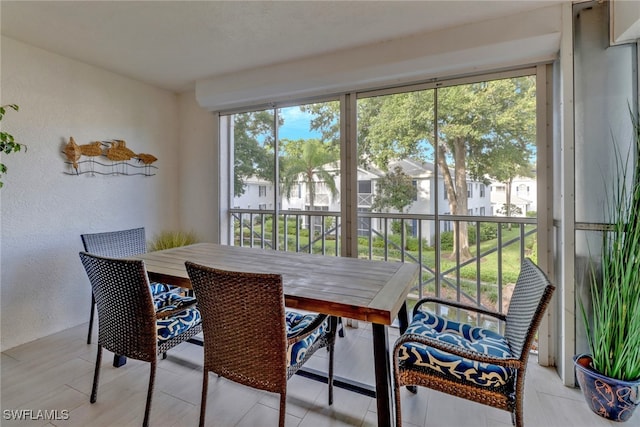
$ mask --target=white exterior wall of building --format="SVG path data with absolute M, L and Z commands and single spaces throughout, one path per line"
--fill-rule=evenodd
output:
M 537 188 L 537 181 L 533 178 L 519 177 L 514 179 L 511 185 L 511 204 L 519 208 L 521 212 L 511 215 L 523 217 L 530 211 L 537 211 L 537 204 L 536 200 Z M 491 184 L 491 215 L 498 216 L 504 215 L 497 213 L 506 203 L 506 184 L 495 182 Z
M 259 179 L 255 177 L 251 177 L 245 181 L 244 193 L 242 195 L 234 197 L 233 207 L 241 209 L 265 209 L 267 210 L 274 209 L 274 188 L 271 182 Z

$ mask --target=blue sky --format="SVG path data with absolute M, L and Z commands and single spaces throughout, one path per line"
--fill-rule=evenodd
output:
M 284 120 L 284 125 L 279 128 L 279 137 L 282 139 L 289 139 L 293 140 L 314 138 L 318 139 L 322 138 L 320 132 L 309 130 L 309 124 L 311 119 L 311 115 L 301 111 L 298 106 L 294 106 L 280 109 L 280 114 Z

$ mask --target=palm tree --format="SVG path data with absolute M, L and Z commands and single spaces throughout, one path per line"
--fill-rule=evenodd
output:
M 331 147 L 316 139 L 301 140 L 283 141 L 283 149 L 286 154 L 281 161 L 282 169 L 282 182 L 284 195 L 290 200 L 292 189 L 301 181 L 305 183 L 308 194 L 309 210 L 315 210 L 315 205 L 317 186 L 324 183 L 334 200 L 338 194 L 334 173 L 326 169 L 327 166 L 336 162 L 340 156 Z

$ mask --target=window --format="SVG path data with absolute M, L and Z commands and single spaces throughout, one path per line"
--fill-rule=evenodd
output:
M 544 117 L 545 103 L 535 103 L 535 85 L 546 77 L 544 66 L 497 73 L 365 91 L 348 91 L 335 97 L 297 105 L 292 101 L 263 110 L 221 114 L 220 135 L 228 137 L 229 166 L 228 189 L 221 191 L 220 204 L 222 213 L 230 205 L 240 207 L 222 220 L 221 241 L 231 244 L 260 244 L 275 250 L 298 250 L 395 260 L 407 259 L 405 250 L 389 237 L 413 234 L 429 248 L 441 241 L 443 231 L 453 231 L 456 236 L 445 236 L 454 244 L 441 246 L 442 256 L 451 256 L 455 250 L 467 251 L 458 258 L 470 261 L 468 234 L 473 222 L 460 217 L 487 215 L 505 204 L 506 183 L 516 179 L 528 189 L 529 179 L 505 173 L 513 163 L 525 162 L 524 169 L 531 170 L 536 163 L 536 141 L 546 138 L 535 135 L 537 117 Z M 239 222 L 251 214 L 263 227 L 251 229 L 251 241 L 243 239 Z M 421 281 L 419 292 L 439 292 L 442 280 L 437 274 L 427 286 Z M 431 269 L 433 260 L 411 254 L 411 260 Z M 405 173 L 396 175 L 397 181 L 382 184 L 381 178 L 397 169 Z M 473 137 L 460 138 L 460 128 L 477 131 Z M 243 212 L 249 206 L 259 206 L 265 213 Z M 297 225 L 306 222 L 312 233 L 302 233 Z M 518 131 L 516 149 L 504 145 L 513 142 Z M 481 183 L 484 178 L 494 180 L 491 186 Z M 341 129 L 350 129 L 349 135 L 341 135 Z M 394 191 L 381 191 L 391 185 Z M 532 179 L 533 197 L 536 183 Z M 346 236 L 350 242 L 339 241 Z
M 358 183 L 358 193 L 361 193 L 370 194 L 371 192 L 372 187 L 371 180 L 359 180 Z
M 367 237 L 370 235 L 372 229 L 371 218 L 369 217 L 365 217 L 358 215 L 358 221 L 357 230 L 358 236 Z M 358 208 L 358 212 L 370 212 L 370 209 L 366 208 Z

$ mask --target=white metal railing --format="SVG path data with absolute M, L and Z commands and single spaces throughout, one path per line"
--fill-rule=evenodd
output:
M 420 279 L 410 295 L 414 298 L 431 295 L 452 299 L 504 313 L 510 299 L 510 293 L 519 272 L 519 261 L 526 256 L 535 257 L 537 231 L 536 218 L 472 216 L 434 215 L 358 212 L 358 257 L 366 259 L 408 262 L 420 264 Z M 274 229 L 272 212 L 248 209 L 234 209 L 230 211 L 234 245 L 298 252 L 316 253 L 328 256 L 339 256 L 341 240 L 340 232 L 341 220 L 340 212 L 322 211 L 279 211 L 277 225 Z M 453 231 L 447 231 L 453 223 L 467 223 L 469 237 L 469 253 L 466 257 L 458 250 L 454 253 L 450 247 L 454 241 L 459 249 L 461 243 Z

